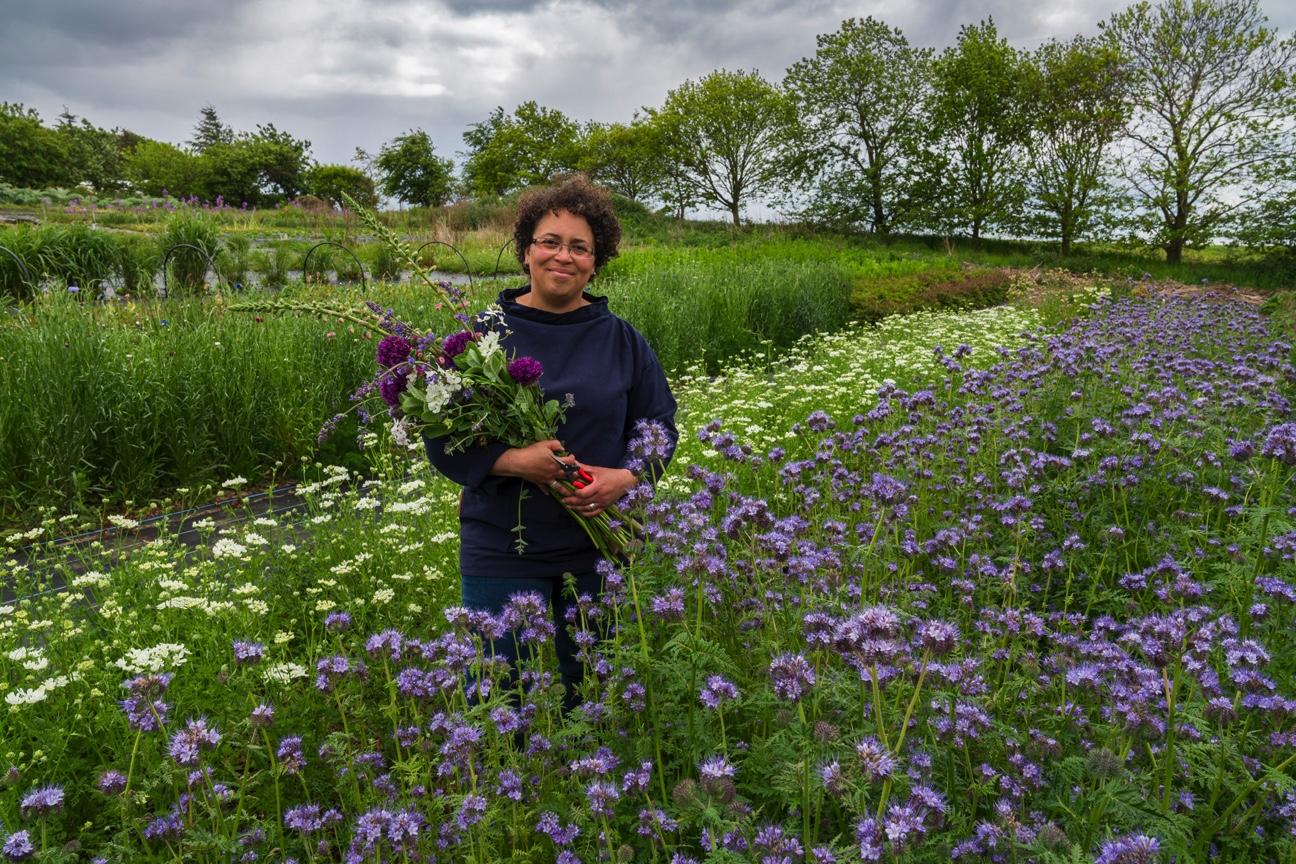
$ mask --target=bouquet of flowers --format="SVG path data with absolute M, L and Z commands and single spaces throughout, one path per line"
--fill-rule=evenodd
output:
M 364 224 L 415 277 L 447 298 L 452 320 L 444 334 L 416 329 L 395 317 L 393 311 L 367 300 L 362 310 L 334 305 L 286 300 L 241 302 L 229 308 L 257 312 L 301 312 L 346 320 L 382 335 L 376 346 L 376 374 L 350 397 L 362 422 L 384 413 L 390 418 L 393 440 L 405 445 L 422 433 L 446 440 L 446 452 L 453 453 L 492 439 L 514 447 L 524 447 L 540 440 L 553 439 L 569 405 L 543 396 L 539 384 L 544 368 L 534 357 L 509 355 L 500 343 L 505 331 L 500 307 L 493 305 L 474 318 L 469 313 L 465 295 L 448 282 L 432 280 L 419 264 L 413 251 L 369 211 L 346 199 Z M 605 558 L 623 557 L 637 545 L 637 522 L 614 506 L 589 517 L 568 509 Z M 560 502 L 592 478 L 574 463 L 566 478 L 544 489 Z M 324 438 L 346 414 L 334 416 L 320 432 Z M 521 525 L 517 526 L 519 555 L 524 547 Z M 385 410 L 369 410 L 378 402 Z

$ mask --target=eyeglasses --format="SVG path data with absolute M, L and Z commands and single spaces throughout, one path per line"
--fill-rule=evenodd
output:
M 580 240 L 564 243 L 553 237 L 547 237 L 535 238 L 530 242 L 550 254 L 557 254 L 561 249 L 566 248 L 569 254 L 575 258 L 588 258 L 594 255 L 593 249 L 586 243 Z

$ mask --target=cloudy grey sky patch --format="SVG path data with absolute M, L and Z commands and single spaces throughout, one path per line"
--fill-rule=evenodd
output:
M 1113 0 L 917 0 L 904 6 L 885 0 L 805 0 L 795 3 L 772 0 L 438 0 L 0 0 L 0 100 L 25 103 L 51 122 L 64 107 L 102 127 L 120 127 L 179 144 L 190 138 L 201 107 L 212 103 L 226 122 L 243 131 L 267 122 L 313 142 L 312 155 L 321 162 L 347 162 L 357 146 L 372 151 L 411 127 L 427 129 L 441 154 L 453 156 L 463 148 L 462 132 L 498 105 L 508 111 L 531 98 L 581 121 L 628 121 L 641 107 L 660 105 L 668 90 L 717 68 L 754 69 L 777 82 L 793 62 L 814 52 L 816 35 L 836 31 L 844 18 L 870 15 L 902 29 L 912 43 L 940 49 L 954 42 L 960 26 L 993 17 L 1003 35 L 1020 48 L 1034 48 L 1048 39 L 1095 32 L 1099 22 L 1127 4 Z M 1288 34 L 1296 27 L 1296 5 L 1265 0 L 1271 25 Z

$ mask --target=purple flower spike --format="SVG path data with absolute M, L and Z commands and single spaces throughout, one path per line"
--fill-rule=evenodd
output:
M 522 386 L 528 386 L 537 382 L 543 373 L 543 367 L 539 361 L 529 356 L 523 356 L 510 361 L 507 366 L 508 373 L 512 379 Z

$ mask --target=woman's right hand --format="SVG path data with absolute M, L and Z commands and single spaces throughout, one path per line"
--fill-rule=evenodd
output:
M 504 452 L 497 460 L 492 468 L 491 474 L 502 476 L 517 477 L 545 487 L 566 476 L 554 457 L 564 450 L 562 443 L 555 439 L 540 441 L 523 448 L 512 448 Z M 563 461 L 575 462 L 574 457 L 566 456 Z

